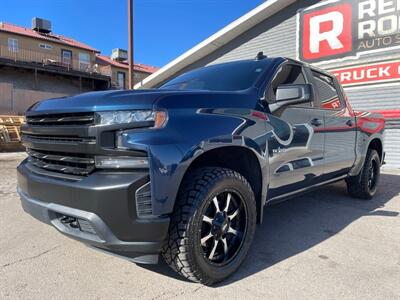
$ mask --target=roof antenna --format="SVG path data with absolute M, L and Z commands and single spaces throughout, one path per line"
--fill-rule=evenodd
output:
M 259 51 L 256 57 L 256 60 L 261 60 L 267 58 L 266 54 L 265 56 L 262 50 L 260 53 Z

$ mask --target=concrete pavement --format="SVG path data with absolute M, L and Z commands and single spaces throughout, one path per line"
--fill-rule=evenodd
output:
M 380 189 L 377 196 L 371 201 L 356 200 L 349 197 L 343 183 L 334 184 L 307 195 L 267 208 L 264 215 L 264 223 L 257 228 L 256 238 L 246 261 L 234 276 L 214 287 L 207 287 L 186 281 L 179 277 L 163 263 L 156 266 L 139 266 L 119 258 L 95 251 L 78 242 L 68 239 L 49 226 L 42 224 L 23 212 L 16 191 L 16 166 L 25 154 L 0 154 L 0 299 L 204 299 L 393 299 L 400 299 L 400 170 L 382 173 Z

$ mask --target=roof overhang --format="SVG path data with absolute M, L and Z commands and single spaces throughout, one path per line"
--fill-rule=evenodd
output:
M 0 21 L 0 32 L 15 34 L 16 35 L 21 36 L 32 39 L 37 39 L 69 47 L 76 48 L 88 51 L 95 53 L 100 53 L 100 51 L 82 43 L 70 38 L 64 36 L 52 34 L 43 34 L 35 33 L 34 36 L 31 32 L 35 31 L 30 29 L 16 25 L 11 24 Z
M 186 67 L 205 57 L 224 45 L 228 43 L 240 35 L 291 4 L 295 2 L 295 0 L 268 0 L 257 7 L 217 32 L 178 57 L 154 73 L 135 85 L 135 89 L 144 88 L 151 88 L 156 86 L 179 72 Z

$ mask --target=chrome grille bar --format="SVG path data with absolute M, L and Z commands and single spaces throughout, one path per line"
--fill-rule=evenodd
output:
M 55 165 L 43 162 L 34 158 L 30 157 L 29 160 L 30 163 L 37 167 L 48 170 L 53 171 L 69 174 L 86 176 L 87 175 L 92 171 L 85 168 L 70 167 L 59 165 Z
M 29 155 L 38 159 L 51 160 L 51 161 L 64 162 L 76 163 L 87 164 L 94 164 L 94 159 L 92 158 L 75 157 L 58 155 L 52 154 L 41 153 L 30 149 L 27 150 L 28 155 Z
M 52 125 L 89 125 L 94 124 L 94 113 L 89 113 L 85 114 L 70 114 L 56 115 L 34 116 L 27 117 L 27 124 L 37 126 Z
M 89 174 L 95 169 L 95 165 L 94 158 L 88 157 L 82 157 L 66 155 L 60 153 L 56 153 L 42 152 L 36 150 L 30 149 L 26 149 L 29 156 L 28 161 L 33 165 L 39 168 L 57 172 L 69 174 L 80 175 L 85 176 Z
M 96 139 L 91 137 L 87 137 L 83 138 L 79 137 L 73 137 L 55 136 L 39 135 L 35 135 L 23 133 L 22 135 L 22 139 L 23 141 L 32 142 L 46 142 L 67 143 L 71 143 L 90 144 L 94 144 L 96 143 Z

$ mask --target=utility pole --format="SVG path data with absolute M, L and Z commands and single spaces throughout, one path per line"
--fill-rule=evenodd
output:
M 133 15 L 134 5 L 133 0 L 128 0 L 128 56 L 129 72 L 128 76 L 129 82 L 129 89 L 133 89 L 134 85 L 134 51 L 133 46 L 134 42 L 133 27 Z

